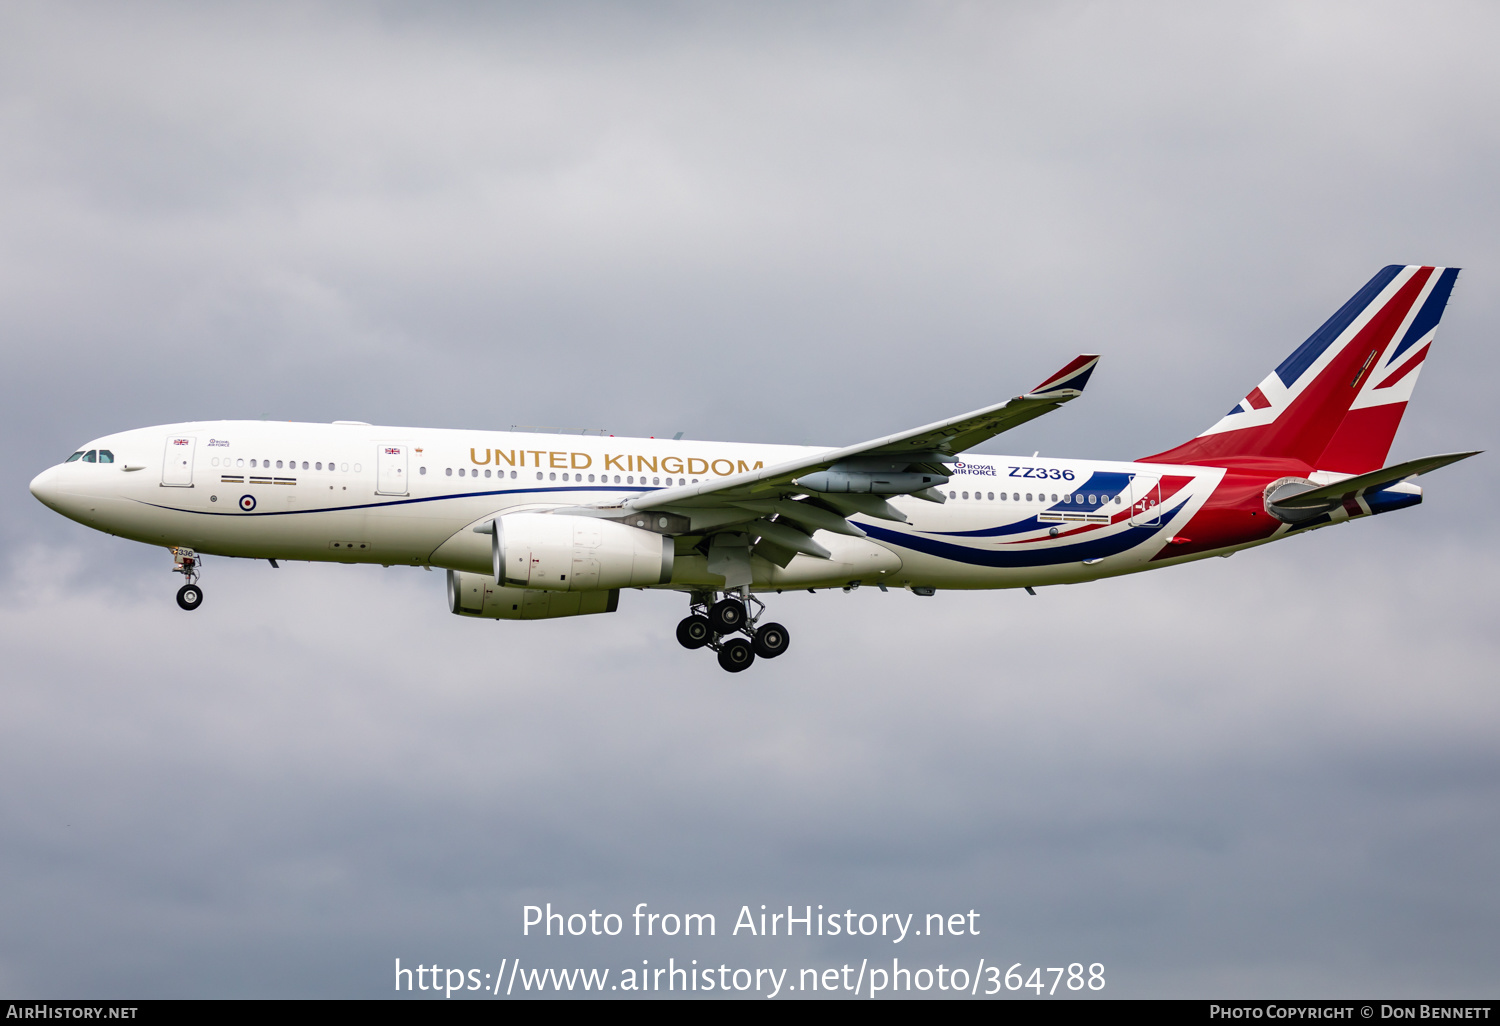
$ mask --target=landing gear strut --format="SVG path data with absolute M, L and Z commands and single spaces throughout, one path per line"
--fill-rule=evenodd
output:
M 715 601 L 716 592 L 694 592 L 691 598 L 691 614 L 678 624 L 676 635 L 680 644 L 689 649 L 708 647 L 716 651 L 719 665 L 728 672 L 739 672 L 749 667 L 757 657 L 774 658 L 785 652 L 789 642 L 789 633 L 783 625 L 772 622 L 756 625 L 765 611 L 764 604 L 749 593 L 748 587 L 742 587 L 734 594 L 727 594 Z M 753 615 L 748 611 L 753 604 L 755 611 Z M 738 633 L 746 637 L 729 637 Z
M 172 547 L 171 551 L 174 559 L 173 572 L 182 574 L 186 583 L 178 590 L 176 597 L 177 604 L 184 610 L 191 611 L 197 609 L 202 604 L 203 592 L 197 582 L 200 571 L 200 560 L 196 553 L 189 548 Z

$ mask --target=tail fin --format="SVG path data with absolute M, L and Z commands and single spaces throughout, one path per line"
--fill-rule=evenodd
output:
M 1314 469 L 1359 475 L 1382 467 L 1457 277 L 1459 268 L 1391 265 L 1382 269 L 1320 328 L 1216 424 L 1197 437 L 1173 449 L 1145 458 L 1143 462 L 1212 464 L 1227 459 L 1257 458 L 1297 460 Z

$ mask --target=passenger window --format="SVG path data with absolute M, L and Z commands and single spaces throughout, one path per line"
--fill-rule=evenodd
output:
M 323 465 L 321 461 L 315 463 L 315 469 L 319 471 L 323 470 Z M 425 468 L 423 468 L 423 473 L 425 473 Z
M 419 467 L 419 476 L 425 476 L 427 472 L 426 466 L 421 466 L 423 467 Z M 321 469 L 321 463 L 317 464 L 318 469 Z
M 951 490 L 949 494 L 950 499 L 957 498 L 957 493 Z
M 1118 505 L 1122 505 L 1122 500 L 1120 496 L 1116 495 L 1113 499 L 1114 504 Z
M 283 469 L 283 461 L 279 460 L 276 463 L 276 469 Z
M 540 481 L 544 478 L 543 472 L 538 471 L 536 475 L 537 480 Z
M 484 475 L 487 479 L 491 476 L 491 472 L 488 468 L 484 471 Z
M 239 458 L 236 462 L 237 467 L 243 468 L 244 464 L 243 458 Z
M 653 477 L 652 480 L 653 485 L 659 485 L 660 481 L 659 477 Z
M 988 501 L 994 501 L 996 495 L 991 491 L 988 495 Z
M 627 476 L 626 483 L 629 484 L 633 484 L 634 480 L 633 476 Z
M 512 470 L 510 473 L 510 479 L 516 479 L 517 475 L 517 471 Z
M 1054 503 L 1058 501 L 1058 496 L 1056 493 L 1052 493 L 1050 501 L 1054 502 Z
M 445 468 L 445 476 L 452 476 L 453 472 L 452 468 Z
M 962 498 L 966 500 L 969 498 L 969 494 L 967 491 L 963 491 L 965 492 L 962 492 Z
M 89 450 L 83 457 L 83 462 L 97 462 L 97 450 Z
M 257 460 L 252 458 L 250 461 L 251 468 L 257 468 Z
M 99 450 L 99 463 L 114 463 L 114 457 L 112 452 L 108 450 Z
M 1033 499 L 1032 493 L 1026 493 L 1025 497 L 1027 502 L 1031 502 Z
M 553 472 L 549 474 L 549 480 L 556 481 L 556 474 L 557 473 Z
M 588 477 L 588 481 L 592 484 L 595 480 L 595 475 L 591 473 Z
M 614 483 L 617 484 L 621 483 L 620 475 L 614 475 Z

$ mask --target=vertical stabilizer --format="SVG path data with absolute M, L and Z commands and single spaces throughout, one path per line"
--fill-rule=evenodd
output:
M 1228 459 L 1260 458 L 1298 461 L 1314 469 L 1356 474 L 1378 469 L 1384 462 L 1457 277 L 1459 268 L 1392 264 L 1382 269 L 1321 327 L 1219 421 L 1198 437 L 1169 451 L 1145 458 L 1147 462 L 1213 464 Z

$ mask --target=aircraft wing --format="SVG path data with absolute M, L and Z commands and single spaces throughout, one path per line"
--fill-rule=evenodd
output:
M 862 537 L 864 532 L 845 518 L 860 513 L 900 522 L 907 518 L 879 494 L 819 491 L 808 484 L 809 476 L 839 465 L 900 469 L 946 478 L 944 463 L 956 462 L 959 454 L 996 435 L 1049 412 L 1080 396 L 1100 357 L 1092 354 L 1079 356 L 1029 392 L 979 410 L 887 436 L 714 481 L 657 490 L 628 501 L 628 509 L 682 513 L 691 519 L 693 533 L 720 528 L 749 533 L 756 551 L 784 566 L 798 552 L 825 559 L 829 552 L 810 538 L 818 529 Z M 904 492 L 935 502 L 946 501 L 943 493 L 921 487 Z

